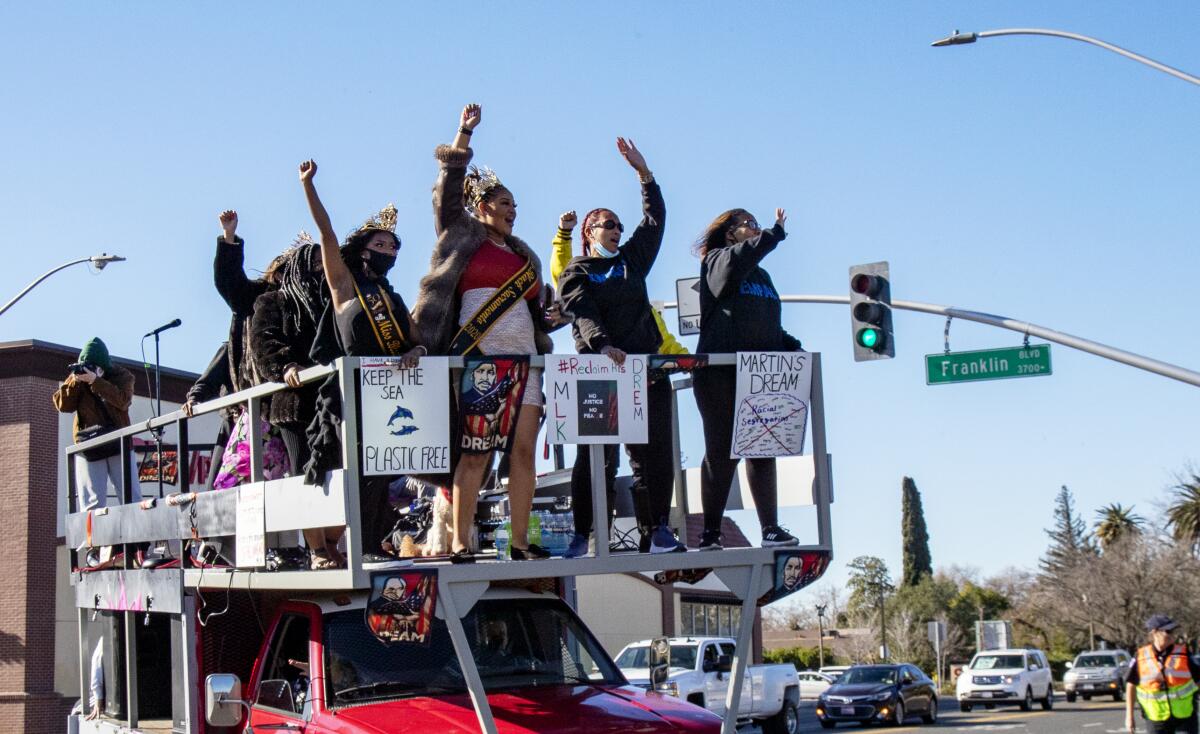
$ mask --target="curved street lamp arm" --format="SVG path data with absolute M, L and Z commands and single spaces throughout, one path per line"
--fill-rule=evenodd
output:
M 955 45 L 972 43 L 978 38 L 1013 35 L 1035 35 L 1056 37 L 1079 41 L 1097 46 L 1181 79 L 1196 85 L 1200 85 L 1200 78 L 1136 53 L 1101 40 L 1080 34 L 1050 29 L 1026 28 L 1012 28 L 986 31 L 975 33 L 961 33 L 957 31 L 950 37 L 936 41 L 932 45 L 936 46 Z
M 117 256 L 100 255 L 102 256 L 91 256 L 71 261 L 50 270 L 32 282 L 0 308 L 1 316 L 30 291 L 39 284 L 55 273 L 68 267 L 85 262 L 95 262 L 100 269 L 109 262 L 125 260 Z
M 1037 337 L 1110 360 L 1183 382 L 1200 388 L 1200 373 L 1175 365 L 1028 322 L 1020 321 L 1003 316 L 929 303 L 894 300 L 890 303 L 893 308 L 950 317 L 979 323 Z M 781 295 L 781 300 L 788 303 L 849 304 L 849 296 L 819 295 Z M 666 302 L 663 308 L 677 308 L 677 302 Z

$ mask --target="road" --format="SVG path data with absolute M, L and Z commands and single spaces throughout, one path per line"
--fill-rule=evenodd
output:
M 904 727 L 888 727 L 882 731 L 895 732 L 915 732 L 932 729 L 965 732 L 1012 732 L 1018 734 L 1124 734 L 1124 703 L 1097 700 L 1067 704 L 1060 695 L 1056 699 L 1053 711 L 1043 711 L 1038 708 L 1029 712 L 1022 712 L 1015 707 L 999 707 L 993 710 L 978 708 L 969 713 L 960 712 L 955 702 L 946 699 L 939 708 L 939 721 L 935 726 L 921 726 L 919 717 L 912 717 Z M 828 731 L 820 727 L 814 712 L 815 702 L 806 701 L 801 704 L 801 731 L 805 734 Z M 862 730 L 866 727 L 842 724 L 832 731 L 847 731 Z M 739 729 L 739 734 L 759 734 L 756 726 Z M 1146 732 L 1138 716 L 1139 732 Z

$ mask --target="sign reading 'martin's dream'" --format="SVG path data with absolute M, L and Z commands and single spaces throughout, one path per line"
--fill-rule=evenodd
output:
M 1050 344 L 1037 344 L 1022 347 L 960 352 L 954 352 L 926 355 L 927 385 L 1051 375 Z

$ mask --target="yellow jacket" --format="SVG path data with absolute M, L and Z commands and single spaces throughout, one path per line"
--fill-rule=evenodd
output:
M 572 258 L 572 237 L 571 232 L 558 228 L 552 243 L 552 254 L 550 262 L 550 272 L 553 285 L 557 290 L 559 277 Z M 659 349 L 659 354 L 689 354 L 688 350 L 670 332 L 661 313 L 652 304 L 652 312 L 657 326 L 662 336 L 662 343 Z

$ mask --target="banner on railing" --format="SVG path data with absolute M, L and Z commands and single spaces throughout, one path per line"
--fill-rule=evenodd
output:
M 811 355 L 806 352 L 738 352 L 737 356 L 736 409 L 731 447 L 731 458 L 756 458 L 801 455 L 803 451 L 811 389 Z
M 546 392 L 548 401 L 548 435 L 550 443 L 559 444 L 642 444 L 647 442 L 647 361 L 645 355 L 628 355 L 623 365 L 618 366 L 609 357 L 601 355 L 545 355 Z
M 265 485 L 259 481 L 236 488 L 237 496 L 236 508 L 235 563 L 238 568 L 256 568 L 265 566 Z
M 411 473 L 441 473 L 450 471 L 449 433 L 450 397 L 448 357 L 422 357 L 417 367 L 406 369 L 400 367 L 400 358 L 373 357 L 360 359 L 360 383 L 363 473 L 367 475 L 385 475 Z

